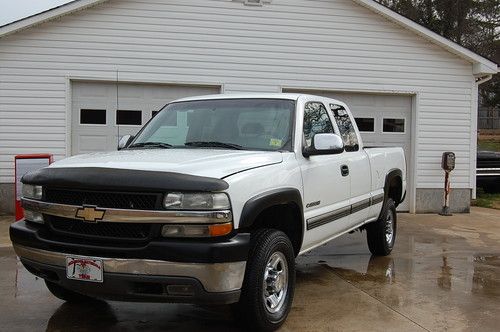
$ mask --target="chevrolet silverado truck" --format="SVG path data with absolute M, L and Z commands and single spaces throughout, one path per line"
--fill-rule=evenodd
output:
M 99 299 L 210 304 L 232 304 L 247 326 L 259 330 L 274 330 L 284 322 L 291 308 L 295 285 L 295 258 L 343 234 L 356 230 L 365 230 L 372 255 L 388 255 L 393 248 L 396 236 L 396 207 L 403 201 L 406 191 L 406 163 L 402 148 L 364 147 L 354 119 L 347 105 L 339 100 L 303 94 L 247 94 L 243 95 L 217 95 L 182 99 L 169 103 L 134 136 L 121 137 L 117 151 L 86 154 L 73 156 L 23 176 L 22 203 L 26 218 L 10 226 L 10 235 L 15 251 L 28 271 L 43 279 L 51 293 L 66 301 L 82 301 Z

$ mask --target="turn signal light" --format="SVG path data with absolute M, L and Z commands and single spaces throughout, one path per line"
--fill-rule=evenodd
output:
M 210 236 L 221 236 L 229 234 L 232 230 L 232 223 L 224 223 L 222 224 L 217 224 L 209 225 L 209 230 Z
M 184 225 L 174 224 L 164 225 L 162 228 L 162 237 L 189 237 L 193 238 L 200 237 L 211 237 L 227 235 L 233 230 L 232 223 L 220 223 L 222 224 L 198 225 Z

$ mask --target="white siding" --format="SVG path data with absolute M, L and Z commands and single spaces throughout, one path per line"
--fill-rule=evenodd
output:
M 457 167 L 453 175 L 453 186 L 459 188 L 470 188 L 471 136 L 472 65 L 456 56 L 349 0 L 314 1 L 298 0 L 275 0 L 261 7 L 223 0 L 143 0 L 139 1 L 111 0 L 105 3 L 0 39 L 0 182 L 13 182 L 12 160 L 15 153 L 53 152 L 58 160 L 66 154 L 67 77 L 114 80 L 118 68 L 121 80 L 146 82 L 224 84 L 224 92 L 280 91 L 282 87 L 310 88 L 320 90 L 342 90 L 390 92 L 404 91 L 418 94 L 416 185 L 421 188 L 438 188 L 442 187 L 441 152 L 450 150 L 457 153 Z

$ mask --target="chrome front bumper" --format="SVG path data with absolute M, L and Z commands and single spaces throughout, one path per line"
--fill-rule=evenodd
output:
M 154 276 L 187 277 L 197 279 L 202 285 L 207 292 L 229 292 L 241 289 L 245 272 L 246 261 L 222 263 L 194 263 L 174 262 L 157 260 L 139 259 L 109 258 L 92 256 L 102 260 L 104 273 L 115 273 L 142 276 Z M 65 268 L 66 264 L 66 258 L 69 254 L 42 250 L 14 244 L 14 249 L 16 253 L 20 258 L 43 264 Z

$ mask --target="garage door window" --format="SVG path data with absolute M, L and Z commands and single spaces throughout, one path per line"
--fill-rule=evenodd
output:
M 138 110 L 117 110 L 116 115 L 116 124 L 119 125 L 141 125 L 142 123 L 142 111 Z
M 405 133 L 405 119 L 385 118 L 383 120 L 383 132 L 386 133 Z
M 80 112 L 80 124 L 105 125 L 106 123 L 106 110 L 98 109 L 81 109 Z
M 360 132 L 374 132 L 374 118 L 355 118 L 356 123 Z

